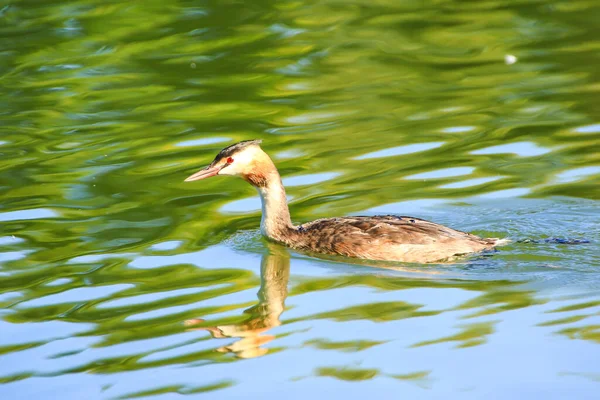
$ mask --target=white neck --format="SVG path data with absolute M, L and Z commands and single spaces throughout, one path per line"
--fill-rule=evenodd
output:
M 267 185 L 262 187 L 256 187 L 261 198 L 262 208 L 261 231 L 266 237 L 279 241 L 283 240 L 282 234 L 289 228 L 293 226 L 291 220 L 285 190 L 278 173 L 270 174 Z

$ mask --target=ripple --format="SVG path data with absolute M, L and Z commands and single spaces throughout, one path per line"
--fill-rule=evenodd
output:
M 216 270 L 228 267 L 237 263 L 242 263 L 249 257 L 249 253 L 241 254 L 234 251 L 230 251 L 229 247 L 225 245 L 215 245 L 199 251 L 175 254 L 173 255 L 159 255 L 139 256 L 134 258 L 128 265 L 130 268 L 141 269 L 152 269 L 181 264 L 189 264 L 198 266 L 204 269 L 212 269 Z
M 307 185 L 314 184 L 322 182 L 333 179 L 341 175 L 340 173 L 332 172 L 326 172 L 322 173 L 309 174 L 289 177 L 283 179 L 283 183 L 285 187 L 290 187 Z
M 475 169 L 474 167 L 456 167 L 452 168 L 448 168 L 432 171 L 421 173 L 403 177 L 403 179 L 437 179 L 472 174 Z
M 25 258 L 26 254 L 23 252 L 13 251 L 15 252 L 0 252 L 0 263 L 9 261 L 13 261 Z
M 589 125 L 577 127 L 578 128 L 573 129 L 574 132 L 587 134 L 588 133 L 600 133 L 600 124 L 592 124 L 594 125 Z
M 146 362 L 152 362 L 156 361 L 174 359 L 178 357 L 184 357 L 189 354 L 202 351 L 212 350 L 214 344 L 209 341 L 203 341 L 205 342 L 185 343 L 165 349 L 159 349 L 140 358 L 139 362 L 143 363 Z M 197 335 L 189 335 L 193 337 Z
M 91 353 L 96 353 L 88 349 L 100 340 L 96 337 L 68 337 L 66 334 L 65 337 L 53 338 L 49 341 L 39 346 L 34 347 L 15 353 L 9 353 L 6 357 L 5 362 L 0 365 L 0 374 L 7 375 L 17 375 L 30 372 L 38 374 L 52 374 L 58 371 L 79 366 L 87 362 L 84 359 L 91 361 L 95 358 Z M 18 362 L 23 358 L 29 359 L 28 363 Z
M 22 297 L 22 294 L 19 292 L 3 292 L 5 293 L 0 293 L 0 303 L 10 301 L 14 301 Z
M 136 314 L 128 315 L 125 319 L 125 321 L 131 322 L 135 321 L 150 320 L 171 315 L 175 315 L 178 314 L 205 306 L 206 301 L 200 301 L 187 304 L 164 307 L 159 308 L 154 310 L 143 312 Z
M 590 166 L 588 167 L 584 167 L 567 170 L 557 174 L 556 177 L 557 182 L 561 183 L 565 183 L 578 181 L 586 178 L 593 175 L 600 174 L 600 166 Z
M 252 196 L 254 197 L 246 198 L 229 202 L 219 208 L 219 212 L 224 213 L 245 213 L 247 212 L 261 210 L 261 200 L 259 196 Z
M 386 204 L 365 210 L 366 213 L 379 214 L 400 214 L 420 212 L 424 209 L 428 209 L 437 206 L 448 203 L 448 200 L 436 199 L 420 199 L 416 200 L 410 200 Z
M 278 152 L 274 155 L 274 158 L 279 159 L 288 159 L 297 158 L 303 156 L 304 154 L 303 152 L 297 149 L 294 149 L 290 150 L 286 150 Z
M 87 264 L 96 263 L 104 260 L 118 258 L 134 258 L 138 254 L 132 253 L 102 253 L 98 254 L 93 254 L 78 256 L 68 260 L 67 264 Z
M 453 189 L 469 187 L 476 186 L 495 181 L 503 177 L 485 177 L 483 178 L 477 178 L 460 181 L 447 184 L 439 186 L 440 188 L 445 189 Z
M 430 150 L 442 146 L 446 142 L 430 142 L 428 143 L 421 143 L 406 145 L 385 149 L 378 151 L 359 156 L 354 158 L 356 160 L 368 159 L 373 158 L 380 158 L 415 153 Z
M 496 191 L 482 194 L 473 197 L 476 197 L 474 198 L 487 199 L 508 198 L 521 197 L 531 193 L 531 189 L 527 188 L 512 188 L 514 189 L 509 189 Z
M 289 38 L 300 34 L 306 32 L 306 29 L 291 28 L 281 23 L 270 25 L 269 30 L 275 33 L 280 34 L 282 38 Z
M 498 154 L 509 153 L 515 154 L 522 157 L 529 157 L 542 155 L 550 152 L 553 150 L 539 146 L 535 143 L 531 142 L 516 142 L 507 144 L 494 146 L 472 151 L 471 154 L 478 155 Z
M 58 213 L 52 210 L 48 209 L 41 208 L 39 209 L 32 209 L 15 211 L 0 213 L 0 221 L 3 222 L 9 221 L 28 220 L 41 219 L 50 218 L 54 218 L 58 217 Z
M 60 321 L 32 322 L 28 322 L 28 324 L 12 324 L 0 321 L 0 342 L 3 346 L 10 345 L 47 341 L 59 338 L 73 336 L 90 330 L 94 325 L 90 323 L 72 323 Z
M 230 141 L 232 139 L 225 137 L 215 137 L 211 138 L 203 138 L 188 140 L 181 142 L 176 143 L 175 146 L 180 147 L 204 146 L 219 143 Z
M 38 297 L 34 299 L 22 302 L 19 304 L 19 308 L 31 308 L 36 307 L 69 303 L 85 302 L 111 296 L 116 293 L 135 287 L 133 284 L 117 284 L 113 285 L 88 287 L 70 289 L 62 292 L 50 295 Z
M 53 286 L 60 286 L 68 284 L 72 282 L 73 282 L 73 280 L 69 278 L 60 278 L 53 280 L 44 284 L 44 286 L 52 287 Z
M 251 197 L 233 201 L 226 204 L 219 208 L 219 212 L 224 213 L 244 213 L 256 211 L 261 209 L 261 200 L 259 196 Z M 287 195 L 288 202 L 292 202 L 293 196 Z
M 25 242 L 25 240 L 21 238 L 14 236 L 3 236 L 5 237 L 0 237 L 0 246 L 16 244 Z
M 183 244 L 183 242 L 178 240 L 175 240 L 171 241 L 167 241 L 159 243 L 153 244 L 150 248 L 150 250 L 161 251 L 165 251 L 174 250 L 178 248 L 179 246 Z
M 333 121 L 343 117 L 345 113 L 339 113 L 317 112 L 311 112 L 287 117 L 285 121 L 292 124 L 297 124 L 301 125 L 304 124 L 321 123 L 327 121 Z
M 0 116 L 0 220 L 0 269 L 0 398 L 174 398 L 216 389 L 208 398 L 267 397 L 275 391 L 302 398 L 335 389 L 339 397 L 389 397 L 394 390 L 408 398 L 468 395 L 476 399 L 492 392 L 506 399 L 522 388 L 569 393 L 575 398 L 593 397 L 597 365 L 599 294 L 597 177 L 600 172 L 595 141 L 600 125 L 592 100 L 597 94 L 593 11 L 599 6 L 590 0 L 552 3 L 555 12 L 523 2 L 502 8 L 490 1 L 475 11 L 463 7 L 424 7 L 418 2 L 310 2 L 264 2 L 162 3 L 153 8 L 91 2 L 30 2 L 0 9 L 3 34 L 20 40 L 0 57 L 12 70 L 2 74 L 3 95 Z M 295 202 L 292 214 L 301 219 L 369 213 L 413 215 L 476 234 L 515 238 L 513 244 L 456 265 L 372 268 L 347 259 L 322 260 L 263 241 L 257 226 L 261 199 L 246 184 L 219 180 L 191 188 L 181 183 L 188 156 L 263 135 L 269 155 L 279 162 Z M 589 238 L 590 244 L 520 243 L 518 238 Z M 66 40 L 45 33 L 76 26 L 80 36 Z M 267 356 L 253 360 L 240 359 L 258 345 L 270 349 Z M 508 68 L 502 58 L 513 53 L 520 59 Z M 206 321 L 195 327 L 184 324 L 187 318 Z M 301 169 L 318 159 L 321 169 Z M 506 361 L 481 365 L 492 358 Z
M 444 133 L 461 133 L 468 132 L 472 131 L 476 129 L 476 126 L 458 126 L 454 127 L 450 127 L 441 129 L 440 131 Z
M 106 301 L 97 305 L 97 308 L 101 309 L 112 308 L 116 308 L 140 304 L 148 303 L 189 294 L 194 294 L 199 292 L 198 288 L 194 287 L 163 292 L 157 292 L 125 297 Z

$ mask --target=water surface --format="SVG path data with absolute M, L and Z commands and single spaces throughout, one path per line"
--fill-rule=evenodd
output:
M 267 2 L 195 1 L 130 3 L 89 1 L 37 2 L 15 0 L 0 7 L 0 398 L 59 398 L 63 399 L 174 398 L 187 395 L 215 398 L 322 398 L 326 392 L 349 398 L 522 398 L 596 398 L 600 380 L 600 155 L 598 2 L 583 0 L 564 2 L 357 1 Z M 514 242 L 495 253 L 473 257 L 452 265 L 358 263 L 345 259 L 319 259 L 266 243 L 259 235 L 260 205 L 253 189 L 241 180 L 222 178 L 183 184 L 183 179 L 212 160 L 217 151 L 237 140 L 260 138 L 282 172 L 295 222 L 337 215 L 409 214 L 486 236 L 511 238 Z M 588 241 L 571 246 L 553 239 Z

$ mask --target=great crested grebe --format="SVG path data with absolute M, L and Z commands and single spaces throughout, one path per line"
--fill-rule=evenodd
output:
M 250 140 L 237 143 L 221 150 L 210 165 L 185 179 L 186 183 L 219 175 L 240 176 L 258 190 L 262 204 L 261 233 L 269 239 L 298 250 L 370 260 L 378 260 L 423 263 L 446 261 L 462 255 L 483 251 L 504 243 L 504 239 L 482 238 L 418 218 L 403 216 L 353 216 L 337 218 L 325 218 L 295 226 L 291 220 L 284 187 L 277 169 L 271 159 L 260 147 L 261 140 Z

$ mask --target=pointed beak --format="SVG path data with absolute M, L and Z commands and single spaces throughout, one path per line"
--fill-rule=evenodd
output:
M 214 176 L 216 176 L 218 173 L 222 168 L 219 166 L 208 166 L 185 179 L 184 182 L 189 182 L 193 181 L 200 180 Z

